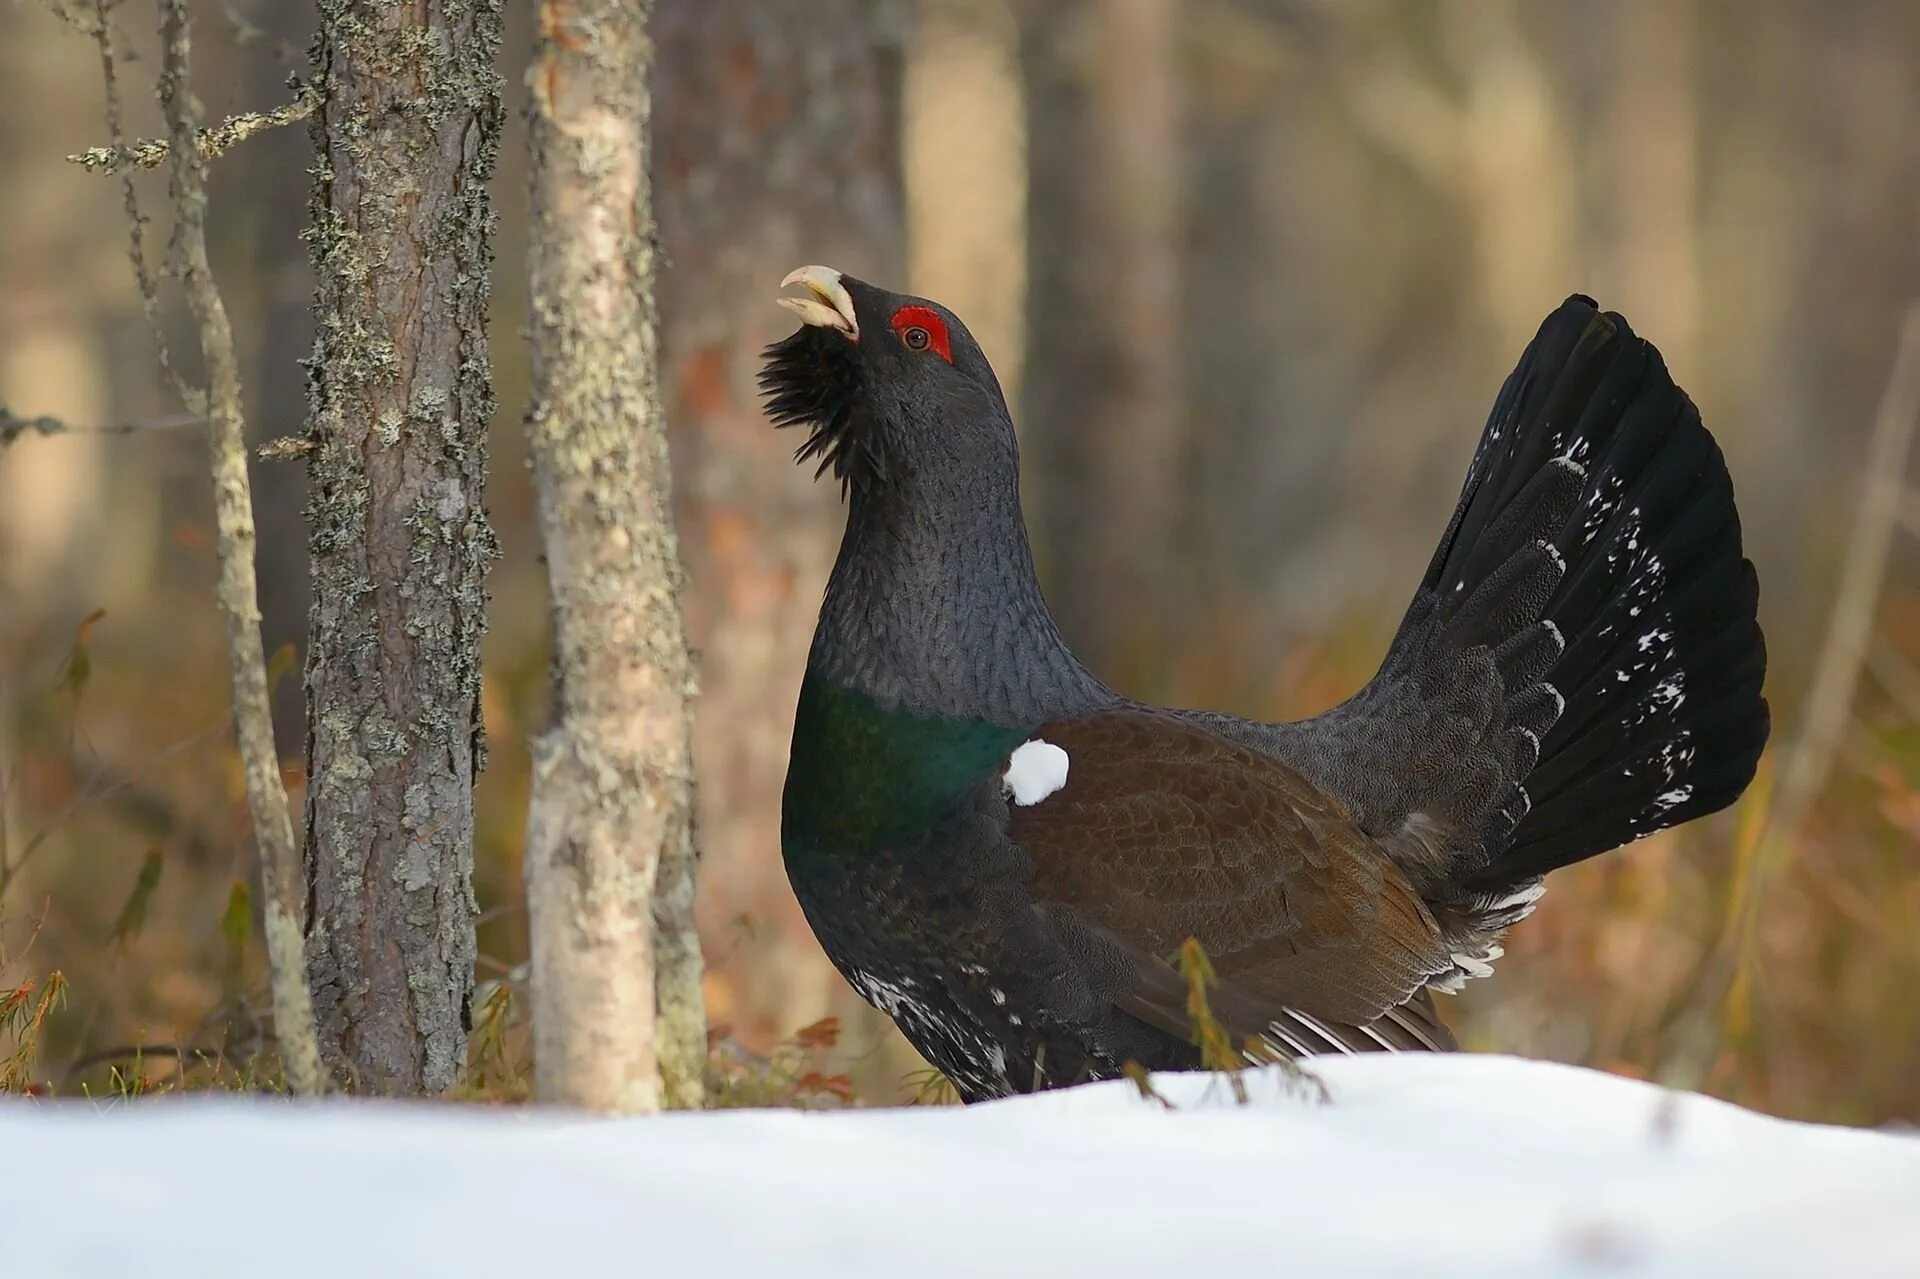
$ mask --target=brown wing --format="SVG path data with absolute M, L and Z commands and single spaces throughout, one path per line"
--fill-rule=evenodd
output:
M 1453 968 L 1432 916 L 1402 873 L 1351 821 L 1339 803 L 1282 763 L 1170 714 L 1126 707 L 1050 723 L 1033 735 L 1067 752 L 1065 787 L 1034 804 L 1012 807 L 1009 833 L 1036 863 L 1034 892 L 1047 905 L 1070 908 L 1134 956 L 1139 975 L 1127 1010 L 1170 1029 L 1184 1029 L 1184 988 L 1167 962 L 1189 936 L 1204 946 L 1221 981 L 1211 1000 L 1215 1012 L 1238 1036 L 1260 1033 L 1293 1017 L 1364 1027 L 1413 998 L 1430 978 Z M 1404 1013 L 1381 1025 L 1404 1031 Z M 1393 1043 L 1371 1033 L 1376 1046 L 1423 1046 Z

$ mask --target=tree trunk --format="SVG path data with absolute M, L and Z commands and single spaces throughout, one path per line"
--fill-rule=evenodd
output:
M 199 118 L 188 67 L 190 38 L 185 0 L 160 0 L 164 52 L 159 97 L 170 138 L 171 195 L 177 222 L 173 242 L 179 252 L 182 285 L 197 325 L 208 382 L 205 396 L 217 531 L 218 597 L 226 620 L 233 695 L 233 719 L 262 871 L 264 934 L 269 959 L 276 1034 L 289 1091 L 307 1097 L 323 1090 L 309 992 L 302 980 L 302 943 L 297 914 L 297 857 L 288 802 L 275 749 L 255 576 L 256 538 L 237 362 L 229 319 L 211 271 L 206 240 L 205 160 L 198 143 Z M 110 34 L 101 32 L 103 67 L 111 65 Z
M 1592 204 L 1602 224 L 1607 274 L 1621 293 L 1607 304 L 1632 317 L 1636 328 L 1657 342 L 1670 369 L 1698 369 L 1700 270 L 1695 220 L 1699 202 L 1698 12 L 1691 0 L 1633 0 L 1601 11 L 1609 20 L 1598 51 L 1604 71 L 1597 142 L 1600 196 Z
M 1181 330 L 1181 43 L 1176 0 L 1031 0 L 1024 10 L 1023 57 L 1028 85 L 1030 250 L 1024 425 L 1034 458 L 1041 560 L 1048 580 L 1064 584 L 1051 599 L 1067 639 L 1098 669 L 1127 685 L 1161 668 L 1173 638 L 1167 620 L 1178 615 L 1175 590 L 1185 423 L 1180 410 Z
M 1527 30 L 1519 0 L 1447 8 L 1440 30 L 1441 44 L 1463 86 L 1459 152 L 1450 174 L 1473 221 L 1477 259 L 1473 273 L 1497 351 L 1519 352 L 1532 337 L 1542 317 L 1567 291 L 1562 282 L 1580 278 L 1578 175 L 1574 165 L 1573 128 L 1553 66 Z
M 486 335 L 492 217 L 487 190 L 499 132 L 499 0 L 428 0 L 407 6 L 364 0 L 321 0 L 315 83 L 323 97 L 312 128 L 319 161 L 310 234 L 318 331 L 310 372 L 310 545 L 314 596 L 307 663 L 309 972 L 329 1066 L 364 1092 L 439 1093 L 454 1083 L 465 1063 L 473 975 L 472 784 L 481 760 L 479 645 L 485 622 L 484 572 L 496 549 L 482 503 L 487 429 L 493 407 Z
M 536 744 L 525 862 L 531 942 L 536 1091 L 540 1099 L 606 1110 L 645 1111 L 659 1107 L 652 915 L 656 877 L 666 865 L 684 868 L 691 896 L 693 790 L 690 741 L 693 683 L 680 608 L 682 577 L 670 510 L 670 473 L 656 370 L 653 223 L 649 177 L 649 4 L 642 0 L 542 0 L 531 86 L 532 227 L 529 248 L 533 401 L 526 421 L 553 607 L 553 723 Z
M 218 165 L 209 170 L 213 206 L 225 211 L 213 249 L 217 268 L 233 262 L 226 293 L 236 310 L 255 317 L 238 336 L 251 439 L 260 443 L 300 435 L 307 403 L 298 365 L 312 350 L 315 326 L 301 233 L 307 221 L 306 171 L 312 166 L 312 147 L 299 129 L 273 130 L 249 142 L 244 162 Z M 263 645 L 271 663 L 283 645 L 293 644 L 296 659 L 303 667 L 311 599 L 305 517 L 309 489 L 304 466 L 276 461 L 252 468 L 259 530 L 259 582 Z M 244 104 L 263 108 L 287 99 L 286 79 L 311 36 L 313 17 L 305 5 L 253 5 L 261 37 L 242 46 L 237 70 Z M 272 685 L 276 748 L 282 760 L 301 760 L 305 753 L 305 691 L 301 679 L 285 677 Z
M 791 315 L 772 304 L 782 275 L 806 262 L 824 262 L 888 287 L 905 288 L 900 181 L 899 84 L 902 60 L 892 0 L 657 0 L 654 16 L 657 210 L 668 269 L 660 277 L 664 393 L 680 482 L 677 493 L 689 572 L 700 587 L 689 599 L 689 629 L 702 663 L 694 749 L 700 772 L 701 896 L 703 917 L 726 960 L 714 977 L 737 1033 L 761 1046 L 828 1011 L 863 1011 L 818 952 L 778 867 L 778 816 L 796 693 L 841 523 L 834 491 L 792 465 L 793 441 L 769 428 L 755 390 L 761 347 L 793 330 Z M 663 945 L 662 1009 L 670 988 L 689 989 L 693 976 L 670 977 Z M 697 945 L 681 924 L 680 955 Z

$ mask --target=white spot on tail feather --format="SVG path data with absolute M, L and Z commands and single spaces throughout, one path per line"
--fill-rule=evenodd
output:
M 1691 732 L 1683 729 L 1672 739 L 1662 744 L 1660 754 L 1660 762 L 1664 772 L 1664 780 L 1670 783 L 1674 780 L 1677 773 L 1691 763 L 1696 751 L 1690 744 Z
M 1654 801 L 1656 813 L 1662 814 L 1690 799 L 1693 792 L 1692 785 L 1682 785 L 1657 795 Z
M 1015 805 L 1028 806 L 1038 803 L 1066 786 L 1070 760 L 1064 749 L 1040 739 L 1034 739 L 1026 742 L 1012 752 L 1002 780 Z

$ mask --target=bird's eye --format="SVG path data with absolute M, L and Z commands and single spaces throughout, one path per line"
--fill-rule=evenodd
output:
M 946 323 L 939 313 L 931 307 L 916 304 L 902 307 L 891 316 L 891 326 L 902 342 L 911 350 L 917 352 L 932 351 L 950 364 L 953 360 L 951 341 Z

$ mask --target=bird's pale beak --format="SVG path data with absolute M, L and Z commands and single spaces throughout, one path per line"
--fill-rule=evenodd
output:
M 858 341 L 859 331 L 852 298 L 842 283 L 841 272 L 827 266 L 809 265 L 790 272 L 781 282 L 782 289 L 797 284 L 804 285 L 812 296 L 782 296 L 777 299 L 778 303 L 797 314 L 805 325 L 835 329 L 845 334 L 850 341 Z

